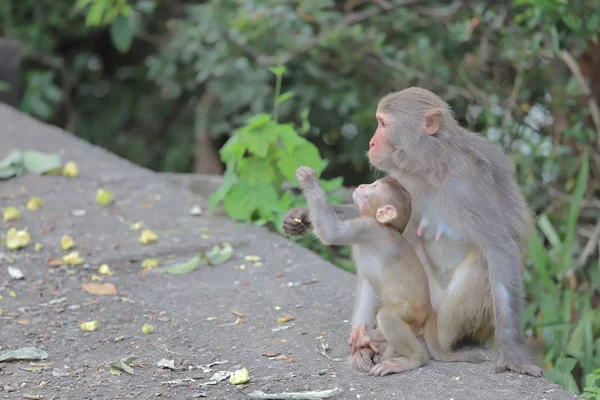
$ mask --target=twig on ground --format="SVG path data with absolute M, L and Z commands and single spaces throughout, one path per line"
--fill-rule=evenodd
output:
M 342 390 L 336 387 L 336 388 L 330 390 L 318 391 L 299 392 L 277 393 L 265 393 L 261 391 L 255 391 L 246 395 L 249 397 L 255 399 L 278 399 L 289 400 L 287 399 L 296 400 L 314 400 L 325 399 L 342 392 Z

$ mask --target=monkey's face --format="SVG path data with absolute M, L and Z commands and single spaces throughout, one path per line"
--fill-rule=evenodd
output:
M 357 206 L 359 210 L 362 215 L 374 216 L 377 208 L 377 199 L 381 197 L 381 186 L 379 180 L 378 180 L 371 184 L 362 184 L 357 187 L 353 193 L 352 197 L 353 201 Z
M 377 122 L 377 128 L 369 143 L 369 147 L 368 156 L 369 160 L 376 168 L 385 170 L 391 166 L 393 167 L 392 156 L 394 148 L 392 141 L 390 140 L 392 135 L 392 119 L 386 114 L 378 111 L 376 114 Z

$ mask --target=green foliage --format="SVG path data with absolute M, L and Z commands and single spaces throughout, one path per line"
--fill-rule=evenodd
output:
M 277 76 L 273 110 L 273 115 L 259 113 L 250 118 L 245 125 L 235 131 L 220 151 L 221 159 L 227 166 L 222 185 L 210 198 L 211 210 L 221 203 L 229 216 L 234 220 L 253 221 L 260 225 L 270 222 L 280 230 L 282 221 L 289 208 L 302 201 L 293 197 L 290 192 L 284 192 L 280 189 L 285 182 L 295 185 L 295 171 L 299 166 L 306 165 L 314 169 L 319 176 L 328 163 L 320 157 L 318 149 L 298 132 L 291 123 L 284 124 L 277 122 L 277 111 L 280 104 L 293 96 L 289 93 L 280 94 L 281 82 L 286 67 L 280 66 L 270 70 Z M 340 178 L 326 183 L 325 189 L 334 190 L 342 184 Z M 303 126 L 308 122 L 304 119 Z
M 583 392 L 582 397 L 589 400 L 596 400 L 600 399 L 600 386 L 595 382 L 600 381 L 600 368 L 598 368 L 589 375 L 587 376 L 586 381 L 586 385 Z

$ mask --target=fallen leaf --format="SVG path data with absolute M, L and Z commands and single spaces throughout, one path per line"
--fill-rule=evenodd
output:
M 271 350 L 267 350 L 262 353 L 262 356 L 270 357 L 274 357 L 279 355 L 281 353 Z
M 186 262 L 180 264 L 176 264 L 165 268 L 165 271 L 170 274 L 174 274 L 176 275 L 188 273 L 194 271 L 200 264 L 201 260 L 199 256 L 197 256 Z
M 47 262 L 49 266 L 61 266 L 66 264 L 66 262 L 61 259 L 51 259 Z
M 111 271 L 109 265 L 105 264 L 103 264 L 99 267 L 98 272 L 99 273 L 105 275 L 114 275 L 114 272 Z
M 139 221 L 134 223 L 130 226 L 131 231 L 132 230 L 139 230 L 143 226 L 143 222 Z
M 154 329 L 152 325 L 146 323 L 146 324 L 143 325 L 141 329 L 144 334 L 148 334 L 152 333 Z
M 292 316 L 287 316 L 279 318 L 278 317 L 278 321 L 280 324 L 288 322 L 294 320 L 294 317 Z
M 244 369 L 237 370 L 232 374 L 229 380 L 230 383 L 236 385 L 247 383 L 249 380 L 249 373 L 247 369 L 243 368 Z
M 112 362 L 108 364 L 111 374 L 117 375 L 121 375 L 121 372 L 124 371 L 132 375 L 133 375 L 133 368 L 129 365 L 139 356 L 135 355 L 130 355 L 129 357 Z
M 287 360 L 287 356 L 282 354 L 282 355 L 277 356 L 272 359 L 274 360 Z
M 85 322 L 80 324 L 80 329 L 83 331 L 94 331 L 98 329 L 98 323 L 95 319 L 94 321 Z
M 105 190 L 101 188 L 97 190 L 96 197 L 96 201 L 98 205 L 105 206 L 111 204 L 114 200 L 114 198 L 111 192 Z
M 70 265 L 79 265 L 83 263 L 83 258 L 79 256 L 79 252 L 75 251 L 63 256 L 62 260 L 66 263 Z
M 82 286 L 84 291 L 90 294 L 101 295 L 115 295 L 119 293 L 113 283 L 83 283 Z
M 157 364 L 158 367 L 166 368 L 174 370 L 176 369 L 175 366 L 175 360 L 161 359 Z
M 22 163 L 22 154 L 23 154 L 21 150 L 14 150 L 6 157 L 0 161 L 0 179 L 6 179 L 10 178 L 14 176 L 19 176 L 23 173 L 24 169 Z
M 37 210 L 41 207 L 43 203 L 40 197 L 36 196 L 32 196 L 28 201 L 26 205 L 26 208 L 32 211 L 36 211 Z
M 218 245 L 213 246 L 209 252 L 203 254 L 202 257 L 206 260 L 208 264 L 212 265 L 216 265 L 223 264 L 231 258 L 232 254 L 232 249 L 231 244 L 224 242 L 220 248 Z
M 62 164 L 60 156 L 54 153 L 46 153 L 33 150 L 28 150 L 23 152 L 23 167 L 29 172 L 36 175 L 40 175 L 52 172 L 57 171 L 61 168 Z
M 3 208 L 3 218 L 4 222 L 21 219 L 20 218 L 20 214 L 19 210 L 15 207 L 10 206 L 12 207 Z
M 140 236 L 138 240 L 142 243 L 146 244 L 154 242 L 158 240 L 158 235 L 152 231 L 147 229 L 142 231 Z
M 246 316 L 242 313 L 238 311 L 234 310 L 231 311 L 232 314 L 242 318 Z
M 30 321 L 25 319 L 19 319 L 14 322 L 20 325 L 29 325 Z
M 246 256 L 245 257 L 245 261 L 252 262 L 250 263 L 255 263 L 261 261 L 261 257 L 257 256 L 248 255 Z
M 63 250 L 67 250 L 71 249 L 74 245 L 75 244 L 72 238 L 67 235 L 63 235 L 61 239 L 61 247 Z
M 234 374 L 233 372 L 227 371 L 218 371 L 214 373 L 209 380 L 219 382 L 224 380 L 228 378 Z
M 0 354 L 0 362 L 6 361 L 21 360 L 42 360 L 47 358 L 48 354 L 43 350 L 30 347 L 25 347 L 19 349 L 5 352 Z
M 21 367 L 22 370 L 24 370 L 32 372 L 38 372 L 42 371 L 45 367 L 41 366 L 30 366 L 28 367 Z
M 18 268 L 9 266 L 8 268 L 8 272 L 10 276 L 14 279 L 18 280 L 19 279 L 23 279 L 24 277 L 24 275 L 22 271 Z
M 265 393 L 265 392 L 256 390 L 246 395 L 248 397 L 254 399 L 308 399 L 312 400 L 325 399 L 329 398 L 337 394 L 342 392 L 342 390 L 335 387 L 334 389 L 322 391 L 293 392 L 277 393 Z
M 278 327 L 272 329 L 272 332 L 276 332 L 288 329 L 292 326 L 290 325 L 286 325 Z
M 64 176 L 72 178 L 78 176 L 78 167 L 76 163 L 72 161 L 68 161 L 65 165 L 62 172 Z
M 6 236 L 5 244 L 8 249 L 13 250 L 25 247 L 29 244 L 31 240 L 31 236 L 27 230 L 17 230 L 13 227 L 8 229 Z
M 150 269 L 155 267 L 159 265 L 161 261 L 157 258 L 147 258 L 142 261 L 141 266 L 144 269 Z

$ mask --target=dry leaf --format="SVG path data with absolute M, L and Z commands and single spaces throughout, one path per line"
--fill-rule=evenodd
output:
M 295 319 L 293 316 L 284 316 L 286 317 L 278 318 L 278 321 L 280 324 L 285 323 L 291 321 Z
M 232 314 L 237 316 L 241 318 L 243 318 L 245 315 L 242 313 L 238 311 L 234 310 L 231 311 Z
M 273 358 L 273 360 L 286 360 L 289 358 L 285 355 L 281 354 L 282 355 L 279 355 Z
M 84 291 L 90 294 L 101 295 L 114 295 L 118 294 L 116 287 L 111 283 L 83 283 L 82 286 Z
M 66 262 L 61 259 L 51 259 L 46 263 L 50 266 L 61 266 L 66 264 Z
M 275 357 L 279 355 L 281 353 L 271 350 L 267 350 L 263 352 L 262 355 L 268 357 Z

